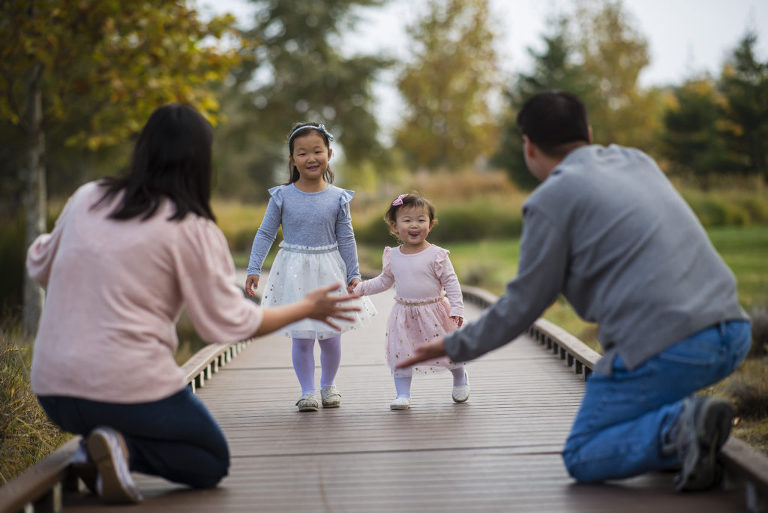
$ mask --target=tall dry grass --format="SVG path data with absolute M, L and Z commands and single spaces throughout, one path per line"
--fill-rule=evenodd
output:
M 12 317 L 3 320 L 0 326 L 0 483 L 4 483 L 12 479 L 29 467 L 52 452 L 70 437 L 49 421 L 45 413 L 40 406 L 30 387 L 29 371 L 31 362 L 31 342 L 23 339 L 18 321 Z

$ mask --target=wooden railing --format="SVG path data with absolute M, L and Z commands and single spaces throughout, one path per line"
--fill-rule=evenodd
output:
M 0 513 L 59 512 L 63 507 L 63 490 L 83 490 L 84 486 L 69 470 L 69 462 L 79 443 L 80 437 L 74 437 L 51 455 L 29 469 L 20 476 L 0 488 Z M 736 437 L 731 436 L 722 451 L 726 472 L 727 486 L 744 485 L 748 511 L 755 513 L 768 511 L 768 457 L 764 456 Z M 528 335 L 559 359 L 577 374 L 588 377 L 600 355 L 577 338 L 550 322 L 540 318 L 527 331 Z M 244 348 L 249 341 L 223 346 L 210 345 L 197 352 L 182 366 L 187 380 L 193 391 L 204 386 L 206 382 Z M 476 287 L 462 286 L 464 300 L 486 308 L 497 300 L 497 296 Z
M 60 512 L 63 507 L 64 490 L 84 491 L 84 484 L 71 473 L 69 463 L 80 442 L 81 437 L 75 436 L 50 455 L 14 479 L 0 487 L 0 513 L 13 513 Z M 206 382 L 222 367 L 231 361 L 251 341 L 245 341 L 227 345 L 208 345 L 191 357 L 182 367 L 186 381 L 193 391 L 204 386 Z
M 726 472 L 726 486 L 744 486 L 748 511 L 752 513 L 768 513 L 768 458 L 732 434 L 722 449 L 722 456 Z M 568 367 L 572 367 L 575 373 L 583 375 L 586 381 L 600 355 L 577 338 L 556 325 L 544 319 L 538 319 L 527 331 L 528 335 L 561 360 Z M 497 300 L 496 296 L 482 289 L 462 286 L 465 301 L 470 301 L 484 308 L 489 306 Z

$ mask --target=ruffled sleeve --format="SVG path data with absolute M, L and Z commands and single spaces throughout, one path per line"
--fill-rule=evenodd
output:
M 436 251 L 435 258 L 433 262 L 433 268 L 445 291 L 450 304 L 450 316 L 464 317 L 464 312 L 463 297 L 458 279 L 448 255 L 449 251 L 443 248 L 436 247 Z
M 390 262 L 391 254 L 391 247 L 385 247 L 382 257 L 382 273 L 378 276 L 372 279 L 360 282 L 354 289 L 353 293 L 358 293 L 364 295 L 373 295 L 390 289 L 394 283 L 394 277 L 391 271 L 391 266 Z
M 282 209 L 283 199 L 282 194 L 283 190 L 283 186 L 276 186 L 269 189 L 268 188 L 268 192 L 274 203 L 278 208 Z
M 349 205 L 354 195 L 354 191 L 351 190 L 341 189 L 341 193 L 339 199 L 340 207 L 344 208 Z

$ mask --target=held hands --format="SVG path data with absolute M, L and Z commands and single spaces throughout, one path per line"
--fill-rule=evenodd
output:
M 245 290 L 249 297 L 255 297 L 258 286 L 259 279 L 259 275 L 248 275 L 245 286 Z
M 413 356 L 397 364 L 395 368 L 400 369 L 412 366 L 421 362 L 438 358 L 446 355 L 443 337 L 439 337 L 426 344 L 416 347 Z
M 347 286 L 347 291 L 349 294 L 353 294 L 353 293 L 355 286 L 361 282 L 361 280 L 357 278 L 354 278 Z
M 353 317 L 349 315 L 345 315 L 346 312 L 356 312 L 361 310 L 361 307 L 351 306 L 342 306 L 342 303 L 361 297 L 357 294 L 332 296 L 328 293 L 341 289 L 342 285 L 337 283 L 332 285 L 316 289 L 308 293 L 302 301 L 307 304 L 309 311 L 306 317 L 322 321 L 336 330 L 341 331 L 341 328 L 334 323 L 331 319 L 354 321 Z
M 451 318 L 455 323 L 458 326 L 456 327 L 461 327 L 463 323 L 463 318 L 459 316 L 451 316 Z

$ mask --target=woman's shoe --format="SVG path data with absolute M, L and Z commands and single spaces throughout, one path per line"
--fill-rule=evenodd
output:
M 402 410 L 410 408 L 410 397 L 398 397 L 392 401 L 390 405 L 390 410 Z
M 86 443 L 89 456 L 96 465 L 98 476 L 96 483 L 97 492 L 105 502 L 125 504 L 141 502 L 142 498 L 141 494 L 133 480 L 129 468 L 129 454 L 122 435 L 114 429 L 107 427 L 97 427 L 88 435 Z
M 321 400 L 323 408 L 338 408 L 341 403 L 341 395 L 338 391 L 335 385 L 328 386 L 322 387 L 321 392 Z
M 299 412 L 318 411 L 319 405 L 316 394 L 312 393 L 304 393 L 296 403 Z

